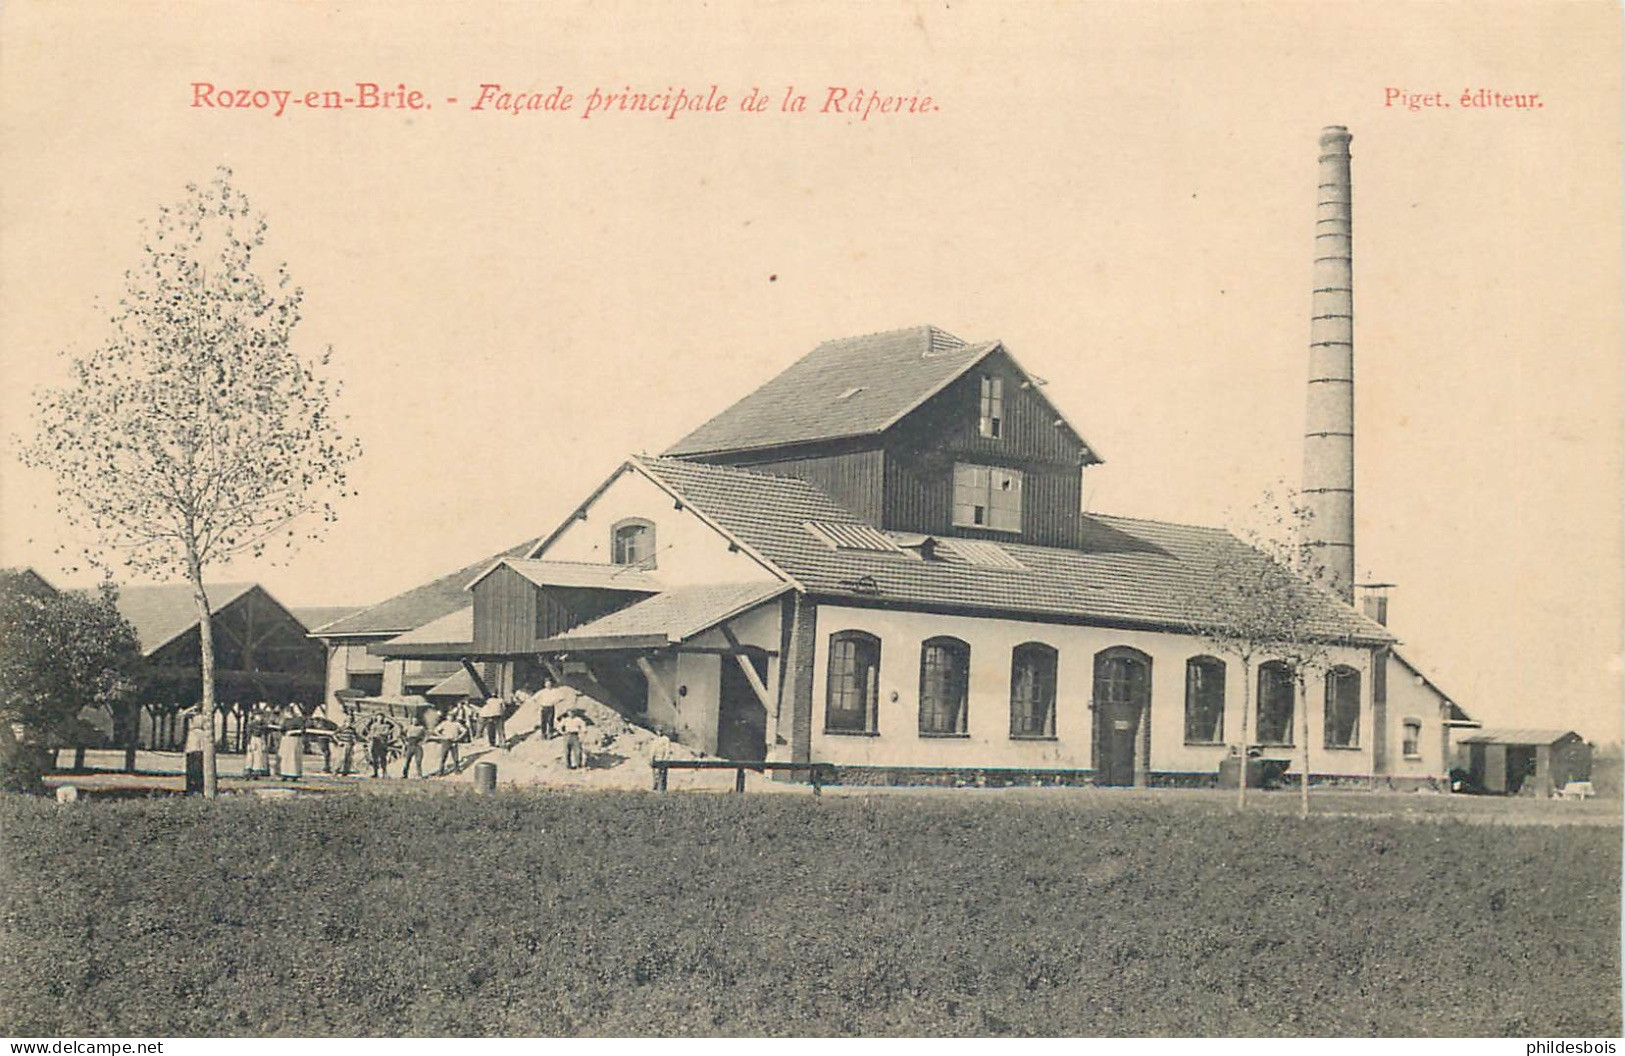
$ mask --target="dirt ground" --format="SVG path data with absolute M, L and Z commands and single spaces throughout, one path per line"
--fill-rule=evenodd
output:
M 306 756 L 306 776 L 298 781 L 242 778 L 242 756 L 219 756 L 222 793 L 237 794 L 289 790 L 299 794 L 421 794 L 473 792 L 473 764 L 482 761 L 495 763 L 499 790 L 531 787 L 580 790 L 636 790 L 653 788 L 646 739 L 588 737 L 593 746 L 586 769 L 571 771 L 563 766 L 563 737 L 541 740 L 531 727 L 516 734 L 507 750 L 464 744 L 460 772 L 440 778 L 342 777 L 321 773 L 319 753 Z M 1618 798 L 1600 797 L 1581 802 L 1502 797 L 1343 789 L 1311 789 L 1311 812 L 1320 817 L 1380 818 L 1501 825 L 1577 825 L 1613 827 L 1625 826 L 1625 807 Z M 1056 788 L 973 788 L 825 786 L 823 795 L 844 797 L 945 796 L 1003 800 L 1070 801 L 1103 807 L 1170 800 L 1224 807 L 1234 805 L 1235 791 L 1208 789 Z M 72 785 L 91 797 L 178 794 L 184 792 L 184 757 L 174 752 L 137 752 L 137 774 L 122 774 L 123 752 L 95 751 L 86 753 L 87 772 L 70 772 L 71 752 L 59 756 L 60 771 L 47 777 L 47 786 Z M 723 793 L 733 791 L 733 770 L 671 771 L 669 791 Z M 1290 817 L 1299 809 L 1296 789 L 1248 792 L 1247 810 Z M 746 794 L 811 795 L 807 784 L 777 781 L 747 771 Z M 438 748 L 431 745 L 427 753 L 430 772 L 438 760 Z

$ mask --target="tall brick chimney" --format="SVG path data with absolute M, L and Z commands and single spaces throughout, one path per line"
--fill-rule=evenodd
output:
M 1304 501 L 1312 514 L 1308 541 L 1312 561 L 1318 566 L 1328 583 L 1352 604 L 1354 596 L 1354 419 L 1351 176 L 1349 145 L 1352 137 L 1344 126 L 1329 126 L 1320 133 L 1318 204 L 1316 225 L 1307 405 L 1302 488 Z

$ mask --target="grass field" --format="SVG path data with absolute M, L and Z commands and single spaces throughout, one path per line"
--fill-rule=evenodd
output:
M 1620 1032 L 1620 830 L 1616 825 L 1509 826 L 1337 815 L 1301 821 L 1270 809 L 1238 817 L 1216 798 L 1077 796 L 733 796 L 508 793 L 493 797 L 328 795 L 284 802 L 149 800 L 58 805 L 11 797 L 0 800 L 0 1030 L 7 1035 L 332 1035 L 779 1034 L 1616 1035 Z

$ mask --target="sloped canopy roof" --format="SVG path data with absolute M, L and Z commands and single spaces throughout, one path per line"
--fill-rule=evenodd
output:
M 809 593 L 868 604 L 962 612 L 1009 613 L 1057 620 L 1182 630 L 1202 614 L 1202 600 L 1214 593 L 1210 579 L 1217 555 L 1238 549 L 1253 553 L 1228 531 L 1099 515 L 1083 517 L 1082 544 L 1074 550 L 1007 542 L 997 544 L 1024 567 L 1013 569 L 972 562 L 949 547 L 938 547 L 936 559 L 924 560 L 916 554 L 830 548 L 805 529 L 805 522 L 864 523 L 826 494 L 805 481 L 725 466 L 667 458 L 636 458 L 631 463 Z M 1316 632 L 1330 639 L 1372 644 L 1394 641 L 1393 635 L 1326 592 L 1316 591 Z
M 1579 734 L 1569 730 L 1533 728 L 1497 728 L 1484 730 L 1461 738 L 1457 743 L 1464 744 L 1482 743 L 1521 746 L 1549 745 L 1568 738 L 1579 738 Z
M 470 601 L 465 589 L 470 579 L 504 557 L 519 557 L 534 546 L 537 540 L 532 540 L 486 558 L 313 630 L 312 637 L 392 636 L 414 629 L 468 605 Z
M 669 456 L 688 456 L 757 449 L 882 433 L 1002 346 L 998 341 L 970 343 L 931 325 L 827 341 L 779 374 L 678 441 L 664 453 Z
M 484 694 L 481 688 L 465 668 L 452 673 L 425 691 L 423 695 L 427 697 L 482 697 Z
M 650 647 L 684 641 L 789 590 L 787 583 L 706 584 L 678 587 L 568 630 L 548 641 L 548 645 L 562 649 Z
M 662 589 L 658 579 L 632 565 L 608 565 L 600 563 L 572 562 L 505 557 L 480 573 L 467 585 L 468 590 L 499 567 L 508 567 L 535 585 L 544 586 L 602 589 L 653 593 Z
M 120 587 L 116 606 L 135 631 L 144 655 L 150 655 L 196 626 L 199 621 L 191 584 L 162 584 L 164 585 Z M 253 582 L 205 584 L 211 611 L 216 616 L 257 587 Z
M 469 605 L 391 639 L 382 645 L 376 647 L 371 651 L 387 651 L 388 645 L 461 645 L 472 646 L 473 632 L 473 606 Z

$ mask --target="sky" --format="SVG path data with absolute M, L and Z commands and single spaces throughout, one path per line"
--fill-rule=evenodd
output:
M 55 512 L 54 485 L 17 462 L 37 388 L 66 378 L 62 354 L 94 348 L 154 211 L 224 163 L 269 223 L 267 250 L 307 291 L 299 348 L 331 348 L 349 428 L 365 446 L 337 524 L 284 563 L 238 562 L 212 578 L 258 580 L 287 605 L 368 604 L 551 529 L 629 453 L 656 453 L 826 339 L 931 322 L 967 339 L 1002 339 L 1106 462 L 1085 474 L 1089 510 L 1199 524 L 1236 525 L 1263 490 L 1300 474 L 1319 128 L 1343 123 L 1353 134 L 1357 400 L 1358 575 L 1395 583 L 1389 623 L 1429 675 L 1485 723 L 1575 727 L 1594 739 L 1618 740 L 1622 627 L 1620 14 L 1613 4 L 925 3 L 821 4 L 53 3 L 17 0 L 0 11 L 0 565 L 33 567 L 63 586 L 94 581 L 55 551 L 79 545 Z M 199 81 L 223 89 L 356 92 L 358 82 L 422 92 L 430 110 L 196 107 Z M 711 93 L 730 98 L 722 112 L 581 114 L 593 90 Z M 571 112 L 473 110 L 483 85 L 575 96 Z M 890 113 L 823 112 L 831 87 L 932 102 Z M 1540 108 L 1463 106 L 1474 90 L 1538 96 Z M 754 87 L 770 100 L 766 111 L 738 109 Z M 806 111 L 781 110 L 786 92 L 807 96 Z

